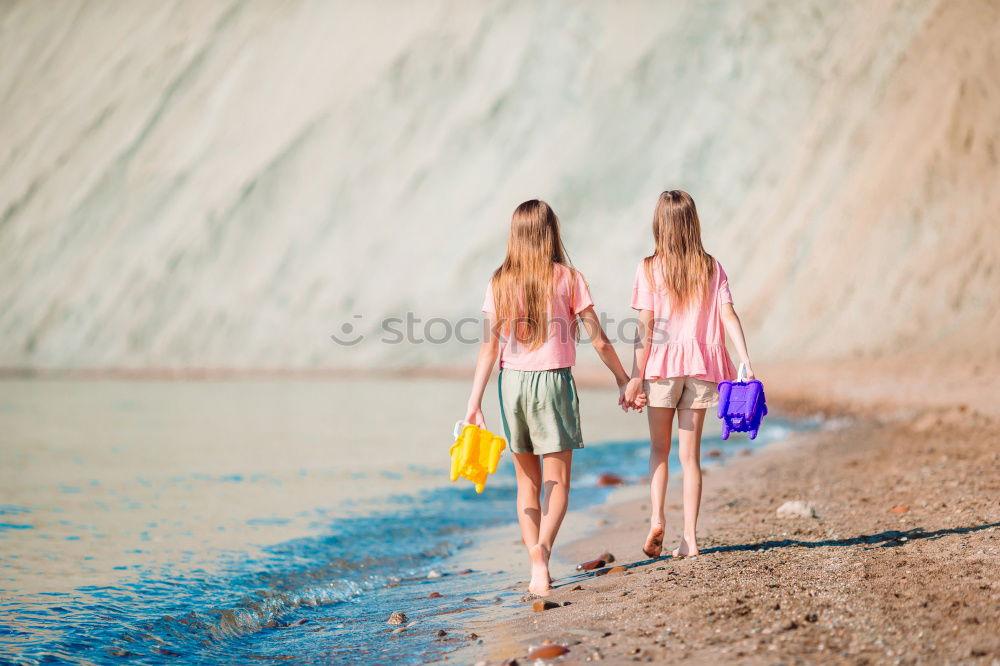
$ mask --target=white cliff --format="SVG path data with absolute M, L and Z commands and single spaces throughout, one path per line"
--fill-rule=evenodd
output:
M 465 363 L 475 352 L 464 345 L 388 345 L 377 342 L 380 318 L 410 311 L 423 318 L 476 316 L 489 273 L 502 257 L 511 210 L 524 198 L 545 197 L 560 215 L 571 257 L 588 278 L 599 308 L 625 317 L 634 266 L 649 248 L 654 199 L 663 188 L 686 188 L 699 204 L 707 247 L 725 264 L 757 354 L 778 359 L 956 351 L 999 358 L 1000 228 L 994 218 L 1000 207 L 1000 5 L 984 0 L 848 3 L 747 1 L 701 3 L 494 2 L 350 3 L 302 2 L 50 3 L 14 2 L 0 5 L 0 368 L 314 368 Z M 337 347 L 328 336 L 352 322 L 369 338 L 355 347 Z

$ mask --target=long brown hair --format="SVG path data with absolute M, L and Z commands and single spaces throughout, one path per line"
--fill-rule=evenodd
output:
M 568 256 L 562 243 L 557 216 L 546 202 L 534 199 L 520 204 L 513 213 L 506 257 L 493 274 L 492 289 L 497 317 L 505 334 L 509 335 L 513 324 L 513 336 L 530 349 L 541 347 L 548 335 L 548 312 L 555 281 L 554 264 L 570 265 Z
M 669 190 L 660 194 L 653 217 L 654 254 L 645 259 L 644 267 L 651 286 L 656 284 L 655 273 L 658 268 L 662 278 L 662 286 L 669 296 L 671 309 L 682 310 L 702 299 L 714 274 L 716 263 L 714 258 L 706 252 L 702 244 L 699 219 L 693 198 L 686 192 L 678 190 Z

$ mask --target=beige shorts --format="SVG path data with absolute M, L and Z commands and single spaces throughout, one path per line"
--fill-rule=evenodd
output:
M 714 408 L 718 403 L 718 389 L 716 383 L 691 377 L 675 377 L 673 378 L 643 381 L 643 389 L 647 396 L 649 407 L 688 409 Z

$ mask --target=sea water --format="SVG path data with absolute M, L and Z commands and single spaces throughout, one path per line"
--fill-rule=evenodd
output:
M 468 482 L 448 482 L 450 430 L 467 398 L 468 383 L 440 380 L 340 380 L 212 381 L 4 380 L 0 391 L 0 659 L 29 663 L 116 663 L 125 658 L 138 662 L 249 663 L 260 661 L 420 663 L 456 647 L 455 626 L 486 609 L 518 604 L 524 571 L 514 567 L 497 568 L 473 552 L 492 548 L 512 553 L 516 543 L 489 544 L 496 527 L 514 524 L 514 479 L 508 453 L 480 496 Z M 604 501 L 611 490 L 596 487 L 599 474 L 610 471 L 636 482 L 646 474 L 648 451 L 644 417 L 616 412 L 614 390 L 579 392 L 587 447 L 574 456 L 572 508 L 575 512 Z M 721 461 L 742 449 L 784 437 L 791 425 L 770 419 L 756 443 L 739 436 L 722 443 L 712 419 L 702 450 L 719 449 Z M 410 615 L 402 632 L 385 622 L 395 609 Z M 489 424 L 499 430 L 492 392 L 484 403 Z

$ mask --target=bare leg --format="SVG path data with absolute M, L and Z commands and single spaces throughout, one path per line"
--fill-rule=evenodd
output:
M 696 536 L 697 523 L 700 507 L 702 488 L 702 474 L 700 466 L 700 452 L 702 432 L 706 413 L 706 409 L 678 409 L 678 431 L 680 459 L 683 473 L 683 502 L 684 524 L 683 536 L 678 548 L 672 552 L 675 557 L 695 556 L 699 554 Z
M 642 551 L 649 557 L 656 558 L 661 555 L 665 521 L 665 497 L 668 481 L 668 462 L 671 445 L 672 424 L 675 410 L 671 408 L 654 408 L 648 408 L 648 421 L 651 441 L 649 464 L 651 518 L 650 516 L 650 530 Z
M 524 545 L 529 550 L 538 543 L 539 529 L 541 514 L 539 496 L 541 485 L 541 469 L 539 457 L 532 454 L 525 453 L 513 455 L 517 486 L 517 498 L 516 503 L 518 520 Z
M 539 543 L 539 536 L 542 511 L 540 505 L 540 495 L 542 473 L 539 457 L 533 454 L 515 454 L 514 459 L 517 484 L 517 503 L 518 519 L 522 535 L 522 540 L 528 552 L 531 563 L 531 576 L 528 591 L 543 596 L 547 595 L 550 583 L 547 564 L 549 552 L 543 544 Z
M 549 574 L 548 564 L 552 547 L 567 509 L 570 482 L 572 451 L 543 455 L 543 473 L 544 494 L 537 543 L 528 547 L 532 565 L 532 576 L 529 585 L 529 592 L 546 597 L 550 592 L 551 578 Z
M 567 510 L 571 479 L 572 454 L 571 450 L 543 455 L 543 479 L 545 494 L 542 509 L 542 516 L 538 540 L 540 544 L 544 545 L 547 551 L 551 551 L 558 532 Z

